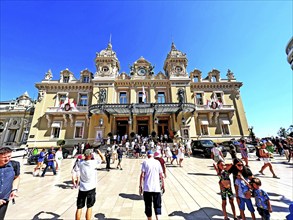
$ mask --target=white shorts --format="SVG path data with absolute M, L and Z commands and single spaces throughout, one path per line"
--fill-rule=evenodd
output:
M 270 163 L 270 159 L 268 158 L 261 158 L 264 163 L 265 164 Z

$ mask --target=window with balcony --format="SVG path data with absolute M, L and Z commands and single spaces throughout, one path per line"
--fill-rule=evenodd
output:
M 65 104 L 66 98 L 67 100 L 67 95 L 65 94 L 58 94 L 59 105 L 61 106 L 64 102 Z
M 125 92 L 120 92 L 119 95 L 119 103 L 122 104 L 127 104 L 128 102 L 127 97 L 127 93 Z
M 222 93 L 216 93 L 216 97 L 219 102 L 222 103 L 223 103 L 222 97 Z
M 69 76 L 63 76 L 63 83 L 68 83 L 69 81 Z
M 53 122 L 51 126 L 52 130 L 51 137 L 54 138 L 59 138 L 60 134 L 61 126 L 61 122 Z
M 138 95 L 138 103 L 144 103 L 145 102 L 143 92 L 139 92 Z
M 166 103 L 165 97 L 165 93 L 163 92 L 158 92 L 158 103 Z
M 203 94 L 201 93 L 196 93 L 196 104 L 199 105 L 203 105 Z
M 80 94 L 79 97 L 79 106 L 88 106 L 88 95 L 86 94 Z
M 89 83 L 90 81 L 90 80 L 89 76 L 83 76 L 82 79 L 82 83 Z
M 75 132 L 74 137 L 77 138 L 83 138 L 84 126 L 84 122 L 77 121 L 75 124 Z

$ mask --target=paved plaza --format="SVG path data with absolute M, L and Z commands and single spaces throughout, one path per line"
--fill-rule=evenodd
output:
M 165 181 L 166 192 L 163 196 L 161 219 L 179 220 L 180 219 L 223 219 L 221 208 L 221 198 L 219 191 L 218 178 L 212 166 L 212 160 L 199 157 L 184 158 L 182 168 L 167 163 L 167 177 Z M 16 200 L 16 204 L 10 203 L 6 215 L 6 219 L 16 220 L 17 219 L 75 219 L 77 189 L 71 189 L 71 169 L 75 159 L 67 159 L 63 160 L 61 169 L 57 176 L 53 176 L 53 172 L 47 172 L 44 178 L 38 177 L 33 177 L 32 172 L 35 165 L 26 165 L 26 159 L 17 158 L 21 163 L 21 181 L 19 189 L 19 196 Z M 138 195 L 139 187 L 139 179 L 141 164 L 144 159 L 130 159 L 123 157 L 123 170 L 114 169 L 118 163 L 111 165 L 113 169 L 108 173 L 104 168 L 106 164 L 101 164 L 100 169 L 97 170 L 98 175 L 96 203 L 93 209 L 93 219 L 105 220 L 132 219 L 146 219 L 144 212 L 144 203 L 141 196 Z M 274 179 L 268 169 L 264 170 L 265 176 L 257 174 L 261 167 L 262 162 L 256 160 L 253 154 L 251 155 L 249 164 L 254 174 L 260 178 L 263 184 L 262 188 L 269 193 L 273 210 L 271 219 L 285 219 L 288 214 L 289 203 L 293 201 L 292 185 L 293 185 L 292 175 L 293 163 L 287 163 L 284 157 L 280 157 L 276 155 L 272 162 L 275 172 L 281 179 Z M 232 218 L 230 206 L 228 202 L 227 209 L 230 218 Z M 245 213 L 249 220 L 251 215 L 246 209 Z M 226 162 L 232 162 L 228 154 Z M 261 218 L 256 211 L 257 220 Z M 85 209 L 82 214 L 82 219 L 84 219 Z M 240 214 L 237 206 L 237 215 Z

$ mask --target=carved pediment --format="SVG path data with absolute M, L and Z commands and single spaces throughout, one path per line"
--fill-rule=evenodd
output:
M 211 81 L 212 83 L 214 77 L 215 79 L 216 77 L 216 81 L 219 82 L 220 80 L 220 71 L 216 69 L 214 69 L 208 73 L 208 77 L 209 81 Z
M 155 79 L 167 79 L 166 75 L 164 74 L 160 71 L 155 77 Z
M 122 80 L 127 79 L 131 79 L 131 77 L 127 74 L 124 72 L 122 72 L 117 78 L 117 79 Z
M 201 70 L 195 69 L 190 73 L 190 77 L 192 81 L 197 82 L 193 79 L 196 78 L 198 79 L 198 82 L 200 82 L 202 78 L 202 72 L 200 71 Z

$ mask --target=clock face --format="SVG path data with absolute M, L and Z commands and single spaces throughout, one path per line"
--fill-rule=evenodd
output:
M 138 75 L 145 75 L 146 74 L 146 70 L 144 68 L 140 68 L 138 71 Z
M 183 70 L 181 66 L 176 66 L 175 69 L 176 72 L 179 73 L 183 71 L 181 70 Z
M 108 72 L 109 71 L 109 67 L 107 66 L 103 66 L 102 69 L 103 72 Z

